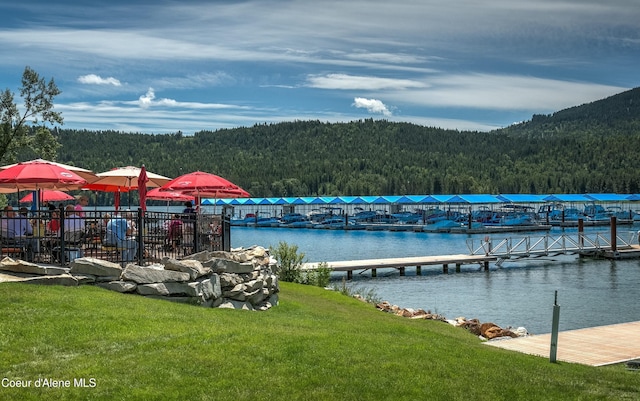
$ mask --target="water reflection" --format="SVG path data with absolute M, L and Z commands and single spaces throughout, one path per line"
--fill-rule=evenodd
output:
M 414 268 L 406 268 L 406 277 L 400 277 L 396 269 L 378 269 L 378 277 L 372 279 L 369 272 L 354 274 L 353 285 L 373 290 L 381 298 L 403 307 L 421 308 L 453 318 L 460 316 L 494 322 L 502 326 L 523 326 L 533 333 L 550 333 L 554 292 L 558 290 L 558 302 L 561 306 L 560 330 L 565 330 L 640 320 L 640 308 L 632 301 L 640 298 L 640 260 L 607 260 L 581 259 L 574 255 L 557 255 L 552 257 L 508 260 L 499 268 L 492 263 L 488 272 L 478 265 L 463 265 L 458 273 L 450 266 L 448 274 L 443 274 L 441 266 L 422 267 L 422 276 L 416 276 Z M 468 253 L 466 239 L 473 236 L 448 234 L 401 232 L 374 232 L 306 229 L 254 228 L 232 227 L 232 247 L 257 245 L 276 246 L 281 241 L 297 245 L 308 261 L 325 261 Z M 345 274 L 337 273 L 332 276 L 334 280 L 342 280 Z

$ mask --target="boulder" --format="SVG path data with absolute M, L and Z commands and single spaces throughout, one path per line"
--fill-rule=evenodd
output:
M 228 298 L 239 301 L 245 301 L 246 299 L 245 287 L 244 284 L 239 284 L 229 290 L 225 291 L 222 292 L 223 297 Z
M 117 281 L 103 282 L 99 282 L 95 284 L 103 288 L 115 291 L 122 293 L 132 292 L 136 290 L 137 284 L 133 282 L 116 280 Z
M 498 327 L 500 329 L 497 325 L 493 323 L 488 322 L 486 323 L 482 323 L 480 326 L 480 331 L 481 335 L 485 337 L 485 338 L 489 338 L 485 333 L 494 327 Z
M 197 283 L 160 282 L 162 283 L 140 284 L 136 287 L 136 292 L 142 295 L 176 296 L 181 296 L 196 297 L 201 296 L 201 292 L 197 285 L 191 285 Z
M 238 262 L 233 260 L 227 259 L 221 259 L 217 258 L 219 259 L 214 259 L 211 268 L 217 273 L 232 273 L 236 274 L 251 273 L 254 271 L 254 265 L 250 262 Z
M 122 273 L 121 279 L 123 280 L 132 281 L 138 284 L 163 283 L 168 282 L 185 282 L 190 280 L 190 273 L 186 273 L 168 270 L 159 270 L 146 268 L 132 264 L 128 264 Z
M 216 299 L 221 298 L 222 292 L 218 275 L 214 274 L 210 277 L 199 281 L 201 294 L 204 299 Z
M 241 310 L 248 310 L 252 311 L 256 309 L 250 304 L 251 303 L 233 300 L 224 300 L 223 303 L 218 306 L 218 308 L 236 309 Z
M 504 336 L 503 329 L 497 326 L 494 326 L 489 328 L 485 331 L 484 332 L 483 336 L 488 339 L 491 339 Z
M 200 261 L 192 259 L 190 260 L 179 260 L 171 258 L 166 257 L 162 259 L 162 264 L 164 265 L 164 269 L 169 270 L 182 272 L 190 274 L 190 279 L 194 280 L 200 277 L 205 276 L 211 274 L 212 270 L 208 267 L 204 267 Z
M 241 284 L 245 281 L 241 277 L 235 274 L 227 273 L 222 273 L 218 275 L 219 277 L 221 287 L 224 288 L 229 289 L 227 288 L 232 288 L 239 284 Z
M 68 273 L 70 269 L 61 267 L 45 265 L 40 265 L 20 260 L 15 260 L 5 256 L 0 263 L 0 270 L 17 273 L 45 275 L 60 275 Z
M 122 273 L 122 268 L 119 264 L 108 261 L 95 258 L 84 257 L 78 258 L 71 262 L 70 274 L 87 274 L 104 277 L 119 277 Z
M 25 283 L 48 285 L 74 286 L 78 286 L 78 281 L 75 277 L 68 274 L 64 274 L 60 275 L 56 275 L 38 276 L 24 279 L 22 282 Z

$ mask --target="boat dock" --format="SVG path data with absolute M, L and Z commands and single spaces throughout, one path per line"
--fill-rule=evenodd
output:
M 457 254 L 457 255 L 428 256 L 376 259 L 341 261 L 326 262 L 326 267 L 334 271 L 347 271 L 347 279 L 352 279 L 353 271 L 362 270 L 371 270 L 371 276 L 375 278 L 377 269 L 388 268 L 394 268 L 399 270 L 401 276 L 405 276 L 405 269 L 408 267 L 416 267 L 416 275 L 421 275 L 421 270 L 422 266 L 442 265 L 443 272 L 447 274 L 449 265 L 455 265 L 456 271 L 460 271 L 461 264 L 479 264 L 488 269 L 489 262 L 498 261 L 497 257 L 490 255 Z M 321 263 L 304 263 L 301 270 L 314 270 L 318 268 Z
M 416 275 L 421 275 L 422 266 L 442 265 L 443 273 L 448 273 L 449 265 L 455 265 L 456 272 L 460 271 L 461 264 L 478 264 L 488 271 L 490 262 L 495 262 L 499 268 L 506 260 L 513 259 L 532 258 L 565 254 L 574 254 L 580 257 L 597 257 L 611 259 L 629 259 L 640 258 L 640 245 L 633 243 L 638 238 L 632 233 L 628 233 L 629 238 L 621 238 L 614 230 L 609 237 L 597 233 L 589 235 L 579 232 L 575 234 L 563 234 L 559 236 L 546 235 L 542 236 L 529 236 L 518 238 L 506 238 L 495 242 L 489 235 L 482 239 L 467 239 L 467 246 L 470 250 L 470 254 L 459 254 L 428 256 L 373 259 L 303 263 L 301 270 L 314 270 L 323 265 L 333 271 L 342 271 L 347 272 L 347 279 L 352 280 L 354 270 L 371 271 L 371 276 L 376 277 L 377 269 L 394 268 L 400 272 L 400 276 L 404 276 L 406 267 L 416 267 Z
M 557 360 L 567 362 L 595 366 L 601 366 L 626 362 L 640 358 L 640 321 L 632 322 L 574 330 L 558 332 Z M 543 357 L 550 357 L 551 334 L 543 334 L 502 340 L 485 342 L 484 344 L 495 347 Z

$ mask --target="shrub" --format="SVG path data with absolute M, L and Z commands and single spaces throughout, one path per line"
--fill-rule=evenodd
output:
M 320 263 L 317 269 L 313 270 L 303 271 L 301 268 L 304 261 L 305 253 L 298 253 L 298 245 L 291 245 L 281 241 L 276 249 L 272 249 L 271 253 L 279 263 L 276 274 L 281 281 L 298 283 L 322 287 L 326 287 L 329 283 L 331 270 L 327 266 L 326 262 Z
M 321 287 L 328 287 L 330 280 L 331 270 L 328 266 L 326 262 L 323 262 L 318 265 L 317 269 L 313 270 L 305 271 L 302 274 L 302 283 L 305 284 Z
M 298 245 L 290 245 L 285 242 L 281 241 L 276 249 L 272 249 L 271 253 L 278 262 L 276 274 L 281 281 L 299 283 L 302 281 L 302 273 L 301 268 L 305 255 L 304 253 L 298 253 Z

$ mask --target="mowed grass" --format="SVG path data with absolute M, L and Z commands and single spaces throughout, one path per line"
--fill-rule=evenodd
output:
M 372 306 L 340 294 L 315 287 L 281 283 L 280 305 L 264 313 L 204 308 L 112 292 L 91 286 L 65 287 L 2 283 L 0 287 L 0 379 L 33 381 L 29 388 L 0 387 L 0 400 L 63 399 L 245 400 L 464 400 L 639 399 L 640 374 L 626 370 L 623 365 L 597 368 L 565 363 L 552 364 L 545 359 L 488 347 L 466 331 L 441 322 L 405 319 L 378 311 Z M 71 381 L 71 388 L 34 388 L 37 378 Z M 89 385 L 95 379 L 95 387 L 74 387 L 73 381 L 81 378 Z

